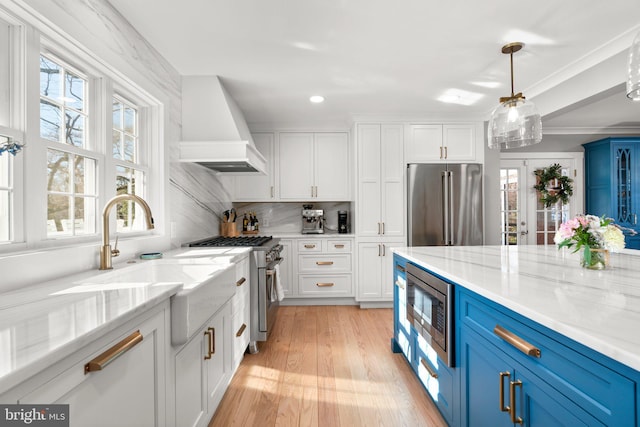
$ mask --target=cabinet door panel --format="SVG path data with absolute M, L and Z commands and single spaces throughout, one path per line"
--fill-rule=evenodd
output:
M 443 145 L 445 148 L 445 157 L 447 161 L 475 161 L 476 157 L 475 125 L 469 124 L 461 124 L 457 125 L 443 125 Z
M 208 413 L 212 415 L 221 399 L 225 389 L 225 384 L 230 354 L 228 354 L 230 341 L 225 339 L 226 329 L 231 327 L 226 324 L 229 320 L 225 315 L 227 311 L 224 310 L 216 315 L 208 324 L 208 328 L 213 328 L 213 344 L 211 358 L 205 361 L 207 373 L 208 407 Z M 209 344 L 207 340 L 206 344 Z
M 358 246 L 358 297 L 361 299 L 379 299 L 382 291 L 382 258 L 381 253 L 382 249 L 381 244 L 375 243 L 360 243 Z M 388 281 L 392 280 L 389 277 Z
M 308 200 L 312 198 L 312 193 L 314 168 L 314 150 L 313 146 L 314 138 L 314 133 L 281 133 L 279 141 L 279 186 L 281 199 L 304 200 Z
M 266 175 L 239 175 L 234 177 L 234 200 L 241 201 L 268 201 L 274 199 L 275 195 L 273 170 L 274 172 L 274 163 L 275 157 L 274 152 L 275 142 L 273 133 L 258 133 L 252 135 L 256 147 L 265 158 L 267 162 L 267 168 Z
M 175 382 L 176 426 L 187 426 L 191 427 L 199 425 L 207 410 L 204 398 L 205 394 L 205 384 L 204 357 L 206 354 L 207 338 L 200 333 L 191 339 L 180 351 L 175 358 Z
M 316 199 L 329 200 L 337 201 L 350 199 L 350 190 L 351 182 L 349 178 L 350 164 L 348 137 L 346 133 L 315 133 L 315 185 L 317 189 Z
M 403 149 L 403 128 L 399 125 L 382 125 L 382 137 L 381 154 L 382 210 L 383 236 L 404 236 L 406 231 L 405 222 L 405 203 L 404 178 L 406 174 L 406 166 L 404 162 Z
M 358 234 L 362 236 L 378 236 L 382 219 L 381 212 L 381 146 L 381 129 L 380 125 L 359 125 L 357 137 L 358 139 L 358 218 L 356 225 Z
M 442 125 L 411 125 L 410 130 L 409 141 L 407 141 L 406 156 L 407 163 L 441 162 L 445 161 L 444 157 Z

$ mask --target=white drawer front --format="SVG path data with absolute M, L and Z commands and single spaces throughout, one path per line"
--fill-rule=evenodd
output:
M 318 252 L 322 252 L 323 250 L 322 243 L 323 245 L 323 240 L 319 239 L 312 240 L 298 240 L 298 253 L 305 253 L 309 252 L 313 253 Z
M 351 253 L 352 249 L 352 242 L 349 240 L 327 240 L 327 252 L 336 252 Z
M 306 272 L 322 273 L 337 272 L 351 272 L 351 254 L 333 254 L 331 255 L 299 255 L 299 272 L 303 273 Z
M 250 331 L 249 326 L 250 318 L 250 308 L 247 306 L 232 316 L 232 320 L 231 327 L 233 343 L 233 355 L 234 365 L 236 365 L 241 359 L 249 343 L 250 337 Z
M 352 275 L 332 275 L 310 276 L 304 276 L 304 275 L 300 277 L 300 293 L 304 295 L 321 296 L 352 296 Z
M 250 285 L 248 279 L 243 282 L 239 284 L 236 281 L 236 293 L 232 299 L 231 304 L 231 313 L 234 314 L 242 310 L 245 306 L 249 308 L 250 300 Z

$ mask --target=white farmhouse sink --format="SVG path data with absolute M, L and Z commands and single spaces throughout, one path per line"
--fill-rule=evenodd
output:
M 232 263 L 213 262 L 212 258 L 202 258 L 198 259 L 168 259 L 147 261 L 117 270 L 99 274 L 74 282 L 75 287 L 66 291 L 72 293 L 137 288 L 173 283 L 182 285 L 182 289 L 171 298 L 171 340 L 173 345 L 182 345 L 198 329 L 227 301 L 235 294 L 235 269 Z

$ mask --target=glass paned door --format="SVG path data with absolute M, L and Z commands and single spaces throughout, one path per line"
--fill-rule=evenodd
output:
M 576 194 L 577 184 L 572 174 L 575 167 L 575 159 L 541 158 L 532 159 L 503 159 L 500 163 L 500 187 L 501 243 L 505 245 L 527 244 L 534 245 L 554 245 L 554 236 L 561 223 L 565 221 L 575 214 L 576 207 L 582 204 Z M 555 163 L 559 163 L 562 167 L 562 175 L 570 175 L 574 181 L 574 195 L 568 204 L 560 203 L 546 208 L 540 200 L 540 194 L 533 188 L 537 181 L 535 170 L 546 168 Z
M 506 245 L 514 245 L 527 243 L 524 240 L 527 232 L 525 219 L 526 209 L 526 199 L 523 189 L 522 180 L 526 172 L 526 168 L 521 161 L 501 161 L 500 178 L 500 196 L 501 244 Z

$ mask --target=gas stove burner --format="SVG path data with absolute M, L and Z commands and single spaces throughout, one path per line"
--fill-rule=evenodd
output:
M 189 247 L 212 247 L 235 246 L 241 246 L 252 247 L 261 246 L 272 239 L 272 236 L 240 236 L 238 237 L 216 237 L 190 243 Z

